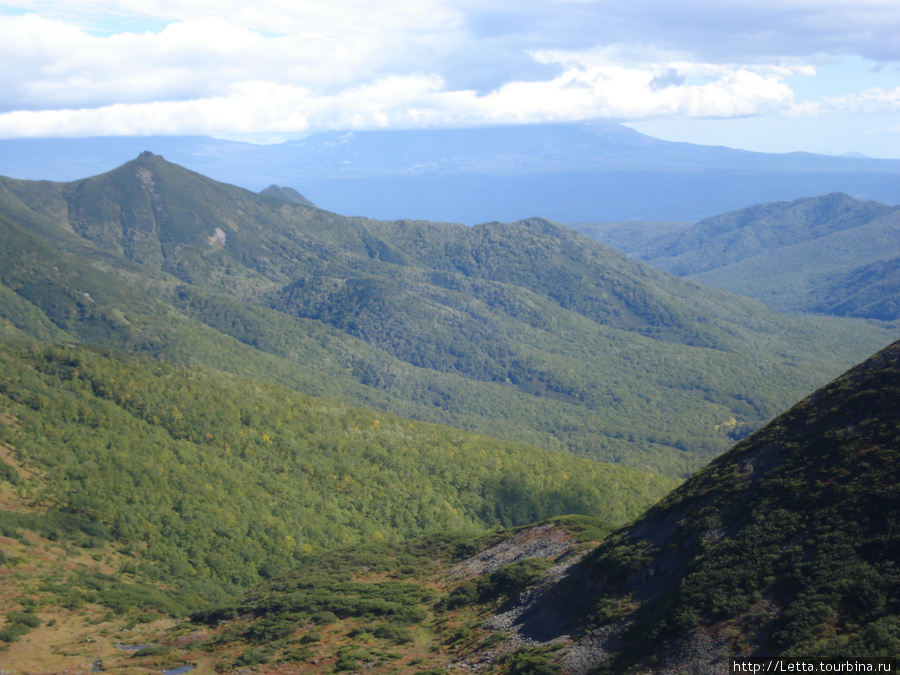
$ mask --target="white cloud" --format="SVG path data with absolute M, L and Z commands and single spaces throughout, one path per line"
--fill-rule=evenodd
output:
M 816 107 L 817 112 L 823 112 L 845 114 L 883 114 L 900 112 L 900 86 L 892 90 L 885 90 L 881 88 L 875 88 L 864 91 L 858 94 L 853 94 L 840 97 L 826 97 Z
M 332 0 L 326 3 L 319 0 L 267 0 L 249 3 L 242 0 L 4 0 L 4 7 L 15 8 L 102 31 L 104 26 L 116 24 L 125 19 L 157 19 L 165 23 L 184 22 L 211 17 L 219 17 L 231 24 L 246 29 L 275 34 L 303 34 L 312 31 L 327 35 L 361 36 L 367 34 L 383 33 L 389 29 L 402 33 L 418 31 L 425 33 L 439 30 L 443 32 L 460 19 L 460 12 L 450 0 L 387 0 L 377 3 L 360 0 Z
M 711 84 L 658 87 L 653 84 L 660 70 L 594 66 L 570 69 L 550 81 L 510 83 L 482 97 L 471 91 L 449 91 L 440 77 L 428 76 L 390 77 L 332 94 L 321 94 L 305 87 L 259 80 L 232 85 L 226 95 L 188 100 L 117 104 L 92 108 L 43 111 L 18 111 L 0 114 L 0 136 L 85 135 L 91 133 L 124 134 L 207 134 L 294 133 L 314 129 L 351 129 L 389 127 L 464 126 L 488 124 L 578 120 L 605 117 L 640 119 L 661 116 L 722 117 L 753 115 L 791 107 L 792 91 L 777 78 L 740 69 L 724 72 Z
M 213 95 L 234 84 L 262 79 L 278 82 L 296 82 L 325 89 L 356 82 L 361 78 L 375 75 L 386 59 L 378 54 L 381 45 L 348 44 L 334 37 L 310 32 L 295 35 L 269 36 L 234 26 L 219 18 L 204 18 L 171 24 L 159 33 L 123 33 L 101 38 L 62 23 L 31 15 L 15 17 L 0 17 L 0 63 L 5 66 L 0 73 L 0 86 L 6 93 L 1 103 L 5 109 L 43 108 L 70 105 L 100 106 L 117 102 L 142 102 Z
M 720 75 L 715 81 L 702 85 L 674 84 L 662 87 L 656 85 L 659 77 L 673 72 L 682 73 L 712 70 L 700 64 L 679 64 L 675 66 L 668 64 L 655 67 L 634 68 L 600 65 L 582 65 L 570 68 L 562 75 L 548 82 L 510 84 L 481 100 L 481 108 L 488 108 L 493 116 L 506 117 L 506 121 L 539 121 L 543 119 L 585 119 L 596 117 L 639 119 L 661 116 L 726 117 L 760 114 L 788 108 L 794 99 L 791 89 L 775 76 L 766 76 L 743 69 L 713 68 Z
M 549 0 L 538 2 L 499 0 L 393 0 L 377 3 L 354 0 L 269 0 L 253 3 L 217 0 L 6 0 L 4 7 L 20 6 L 30 14 L 0 16 L 0 136 L 123 133 L 287 134 L 320 129 L 472 125 L 588 119 L 721 118 L 761 115 L 820 115 L 854 110 L 861 114 L 898 109 L 895 85 L 813 100 L 798 100 L 790 78 L 819 76 L 812 64 L 824 54 L 893 52 L 895 60 L 900 9 L 895 0 L 733 0 L 713 4 L 703 0 Z M 137 27 L 144 16 L 160 20 L 153 31 Z

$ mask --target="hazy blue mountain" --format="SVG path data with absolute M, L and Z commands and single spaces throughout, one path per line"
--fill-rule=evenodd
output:
M 651 223 L 581 224 L 577 229 L 666 271 L 696 282 L 756 298 L 780 310 L 833 314 L 892 321 L 900 318 L 900 298 L 896 279 L 897 257 L 900 253 L 900 207 L 855 199 L 845 194 L 835 193 L 816 197 L 756 205 L 703 220 L 691 226 Z
M 691 228 L 695 223 L 688 221 L 634 221 L 614 222 L 582 223 L 566 223 L 567 226 L 589 237 L 619 250 L 630 254 L 652 244 L 668 235 L 673 235 Z
M 863 201 L 838 193 L 784 202 L 760 204 L 702 220 L 690 228 L 666 235 L 632 252 L 638 257 L 679 276 L 695 275 L 767 255 L 774 251 L 798 246 L 840 233 L 862 227 L 879 218 L 900 213 L 900 209 L 869 201 Z
M 619 125 L 600 123 L 532 125 L 455 130 L 323 132 L 280 144 L 257 145 L 199 137 L 134 137 L 0 140 L 0 175 L 29 179 L 72 180 L 104 172 L 148 149 L 203 175 L 258 191 L 271 184 L 292 186 L 320 206 L 341 213 L 385 219 L 412 218 L 473 224 L 494 220 L 511 221 L 539 215 L 560 222 L 614 220 L 694 220 L 753 204 L 838 191 L 890 203 L 900 202 L 900 161 L 813 155 L 808 153 L 768 154 L 658 140 Z

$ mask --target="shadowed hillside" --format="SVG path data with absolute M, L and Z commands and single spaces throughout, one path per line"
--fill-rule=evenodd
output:
M 900 648 L 896 632 L 900 621 L 900 574 L 895 566 L 900 553 L 897 524 L 900 513 L 900 444 L 900 417 L 896 404 L 900 388 L 900 344 L 894 344 L 817 392 L 704 468 L 632 525 L 611 536 L 565 578 L 519 611 L 516 631 L 544 642 L 566 634 L 579 636 L 554 659 L 574 672 L 724 672 L 731 655 L 842 657 L 896 656 Z

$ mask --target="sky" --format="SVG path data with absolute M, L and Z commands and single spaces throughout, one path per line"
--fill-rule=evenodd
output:
M 124 135 L 205 135 L 258 142 L 277 142 L 324 130 L 481 127 L 490 125 L 611 120 L 659 138 L 769 152 L 862 153 L 871 157 L 900 158 L 900 0 L 306 0 L 0 0 L 0 138 Z

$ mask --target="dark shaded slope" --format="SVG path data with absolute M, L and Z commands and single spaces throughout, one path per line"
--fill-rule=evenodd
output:
M 896 656 L 900 648 L 900 572 L 895 564 L 900 557 L 900 411 L 900 344 L 894 344 L 806 399 L 702 470 L 626 530 L 620 531 L 591 554 L 578 571 L 533 607 L 520 630 L 547 639 L 585 620 L 590 628 L 561 659 L 582 669 L 618 673 L 648 668 L 655 672 L 723 672 L 730 655 Z M 549 600 L 562 594 L 570 604 Z

